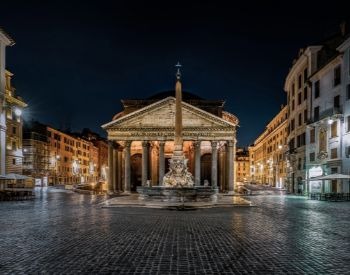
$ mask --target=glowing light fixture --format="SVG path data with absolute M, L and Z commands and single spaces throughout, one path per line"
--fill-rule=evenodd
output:
M 334 122 L 333 119 L 329 119 L 328 122 L 329 126 L 330 125 Z
M 16 116 L 21 116 L 22 114 L 22 110 L 18 108 L 16 108 L 15 107 L 14 112 Z

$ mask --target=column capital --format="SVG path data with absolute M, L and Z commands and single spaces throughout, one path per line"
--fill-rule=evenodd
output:
M 214 150 L 214 148 L 217 149 L 218 141 L 211 141 L 211 145 Z
M 132 141 L 125 141 L 124 143 L 124 147 L 130 149 Z
M 232 147 L 234 146 L 235 142 L 231 141 L 227 141 L 227 146 Z
M 195 141 L 194 140 L 194 144 L 193 142 L 195 148 L 197 148 L 201 146 L 201 141 L 199 140 Z

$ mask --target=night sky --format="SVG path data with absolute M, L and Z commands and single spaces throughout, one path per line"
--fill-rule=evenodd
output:
M 240 123 L 238 137 L 240 146 L 247 146 L 262 132 L 268 122 L 279 110 L 281 104 L 285 103 L 284 81 L 292 61 L 297 55 L 299 48 L 317 42 L 338 31 L 340 22 L 349 19 L 349 12 L 344 5 L 333 1 L 322 7 L 322 1 L 307 4 L 282 0 L 280 5 L 263 0 L 259 5 L 251 1 L 234 5 L 219 1 L 48 1 L 20 1 L 12 0 L 1 2 L 0 26 L 6 30 L 17 43 L 7 51 L 7 68 L 15 74 L 14 84 L 18 93 L 29 105 L 24 115 L 26 119 L 35 119 L 59 128 L 71 127 L 74 132 L 86 127 L 103 134 L 100 125 L 110 121 L 113 115 L 121 110 L 120 99 L 133 98 L 145 98 L 163 90 L 173 89 L 175 81 L 175 65 L 179 60 L 183 65 L 182 72 L 184 89 L 204 98 L 226 100 L 225 109 L 238 116 Z

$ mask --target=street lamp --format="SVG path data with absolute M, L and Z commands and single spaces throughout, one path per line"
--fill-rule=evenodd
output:
M 22 115 L 22 110 L 16 107 L 14 110 L 15 115 L 18 117 Z

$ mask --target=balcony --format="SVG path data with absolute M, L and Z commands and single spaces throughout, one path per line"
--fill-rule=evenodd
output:
M 342 106 L 338 106 L 340 107 L 335 107 L 329 108 L 321 112 L 320 113 L 318 117 L 312 118 L 308 120 L 307 119 L 307 124 L 311 124 L 322 120 L 331 117 L 338 117 L 343 114 L 343 111 Z

